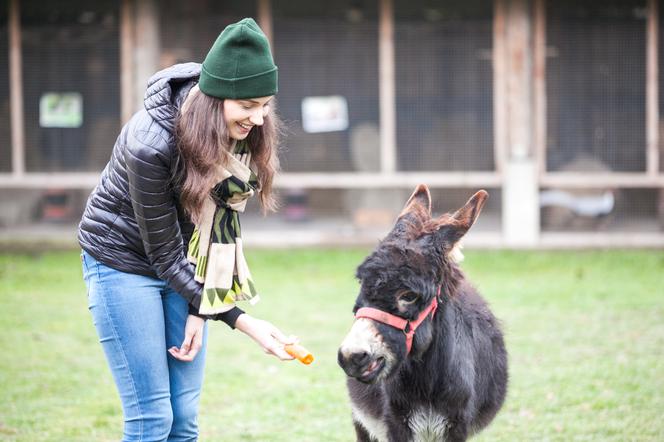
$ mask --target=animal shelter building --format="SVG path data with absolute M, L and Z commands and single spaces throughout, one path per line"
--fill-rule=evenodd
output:
M 141 107 L 147 80 L 157 70 L 179 62 L 201 61 L 223 27 L 244 17 L 254 16 L 270 39 L 279 73 L 278 112 L 286 124 L 281 173 L 276 182 L 282 205 L 281 212 L 262 221 L 257 207 L 250 207 L 246 221 L 263 227 L 247 229 L 247 240 L 283 243 L 285 236 L 303 244 L 371 242 L 389 228 L 414 186 L 423 182 L 431 188 L 435 213 L 458 208 L 478 187 L 488 189 L 490 198 L 468 242 L 478 246 L 513 247 L 664 246 L 664 12 L 659 0 L 214 0 L 60 0 L 47 3 L 35 0 L 0 0 L 0 119 L 0 231 L 42 223 L 76 223 L 88 193 L 96 183 L 123 123 Z M 294 228 L 298 235 L 273 235 Z

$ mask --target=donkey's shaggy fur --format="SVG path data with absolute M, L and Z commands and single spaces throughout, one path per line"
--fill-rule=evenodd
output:
M 416 318 L 431 302 L 441 287 L 438 309 L 433 318 L 426 319 L 416 331 L 411 352 L 407 354 L 403 332 L 389 325 L 367 318 L 357 319 L 339 350 L 339 363 L 348 376 L 348 386 L 358 441 L 462 441 L 489 424 L 503 403 L 507 387 L 507 356 L 501 331 L 497 321 L 482 298 L 466 279 L 451 255 L 457 243 L 475 221 L 487 197 L 486 191 L 477 192 L 458 212 L 431 219 L 430 196 L 426 186 L 420 185 L 408 201 L 393 230 L 358 268 L 357 275 L 362 285 L 353 311 L 363 307 L 372 307 L 409 320 Z

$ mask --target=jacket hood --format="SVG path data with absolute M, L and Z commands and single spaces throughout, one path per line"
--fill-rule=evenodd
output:
M 201 67 L 200 63 L 181 63 L 164 69 L 156 73 L 149 79 L 147 89 L 144 98 L 144 106 L 149 115 L 161 126 L 172 133 L 174 129 L 175 121 L 182 103 L 189 91 L 196 83 L 200 75 Z

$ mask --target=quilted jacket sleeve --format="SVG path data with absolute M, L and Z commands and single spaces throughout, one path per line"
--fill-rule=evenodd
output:
M 166 132 L 155 127 L 155 130 L 143 129 L 145 125 L 140 126 L 128 134 L 125 158 L 130 197 L 133 209 L 147 257 L 159 278 L 164 280 L 190 303 L 190 313 L 197 312 L 201 297 L 202 285 L 195 281 L 193 268 L 186 258 L 172 188 L 171 163 L 169 141 L 164 136 Z M 232 327 L 242 311 L 238 307 L 224 314 L 202 317 L 222 320 Z

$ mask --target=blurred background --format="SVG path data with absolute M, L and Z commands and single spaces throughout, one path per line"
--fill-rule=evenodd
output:
M 114 0 L 82 1 L 0 0 L 0 161 L 0 238 L 7 242 L 33 239 L 75 245 L 75 229 L 87 198 L 108 158 L 120 128 L 141 105 L 147 80 L 155 71 L 178 62 L 201 61 L 223 27 L 246 16 L 255 17 L 270 39 L 280 74 L 278 110 L 288 126 L 282 154 L 283 173 L 276 182 L 282 205 L 279 214 L 262 217 L 255 201 L 244 218 L 246 242 L 257 245 L 369 244 L 387 231 L 416 183 L 430 185 L 436 213 L 457 209 L 478 187 L 487 189 L 492 197 L 467 244 L 485 247 L 664 247 L 664 114 L 663 83 L 664 39 L 659 0 L 352 0 L 334 1 L 300 0 Z
M 281 173 L 276 182 L 282 209 L 264 218 L 254 198 L 243 217 L 243 240 L 252 250 L 246 254 L 265 299 L 250 311 L 298 335 L 317 358 L 313 367 L 275 363 L 244 337 L 217 324 L 211 328 L 201 416 L 202 441 L 349 441 L 353 433 L 343 374 L 336 364 L 336 350 L 352 322 L 352 308 L 358 288 L 354 269 L 389 228 L 417 183 L 430 186 L 436 214 L 457 209 L 479 188 L 487 189 L 491 197 L 465 243 L 470 249 L 463 267 L 503 322 L 510 356 L 510 392 L 504 410 L 478 441 L 664 441 L 664 295 L 664 5 L 656 0 L 55 0 L 0 0 L 0 331 L 0 346 L 10 356 L 0 359 L 0 440 L 23 442 L 118 441 L 122 420 L 120 404 L 87 310 L 75 232 L 86 201 L 108 159 L 120 128 L 142 105 L 147 80 L 154 72 L 179 62 L 201 62 L 223 27 L 244 17 L 255 17 L 270 39 L 280 79 L 277 109 L 286 124 Z

